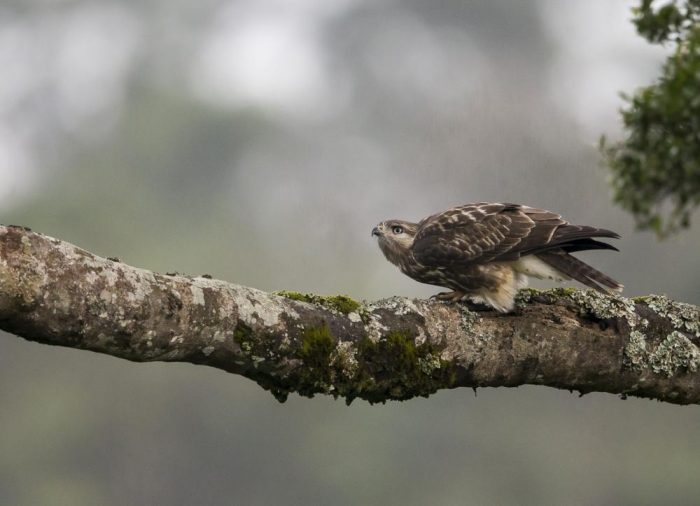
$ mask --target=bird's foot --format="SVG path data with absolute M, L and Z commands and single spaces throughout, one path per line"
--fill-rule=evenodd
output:
M 436 300 L 444 302 L 450 304 L 455 303 L 462 300 L 466 295 L 464 292 L 456 291 L 449 292 L 441 292 L 430 297 L 431 300 Z
M 450 292 L 441 292 L 430 297 L 430 300 L 435 300 L 443 302 L 447 304 L 452 304 L 459 303 L 466 307 L 468 310 L 480 312 L 487 311 L 492 311 L 493 309 L 489 304 L 479 301 L 471 300 L 470 296 L 464 292 L 458 291 L 452 291 Z

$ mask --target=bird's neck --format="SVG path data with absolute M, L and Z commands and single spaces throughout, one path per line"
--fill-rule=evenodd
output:
M 405 249 L 394 243 L 387 241 L 379 241 L 379 245 L 381 250 L 386 258 L 393 264 L 398 266 L 402 268 L 408 258 L 409 251 Z

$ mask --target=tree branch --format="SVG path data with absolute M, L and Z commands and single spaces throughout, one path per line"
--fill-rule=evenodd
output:
M 700 403 L 700 315 L 697 307 L 654 296 L 632 299 L 566 289 L 521 292 L 516 314 L 472 313 L 466 306 L 397 297 L 361 304 L 343 296 L 324 297 L 287 292 L 273 294 L 205 277 L 166 275 L 131 267 L 114 260 L 101 258 L 65 242 L 13 226 L 0 226 L 0 328 L 32 341 L 95 351 L 134 361 L 173 361 L 207 365 L 251 378 L 282 401 L 291 391 L 308 396 L 324 393 L 350 400 L 358 397 L 373 402 L 427 395 L 444 388 L 537 384 L 587 393 L 596 391 L 653 398 L 679 404 Z

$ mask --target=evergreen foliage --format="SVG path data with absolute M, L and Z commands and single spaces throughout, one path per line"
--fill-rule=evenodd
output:
M 653 43 L 675 45 L 674 50 L 663 66 L 661 75 L 655 83 L 639 90 L 633 95 L 623 95 L 627 103 L 621 112 L 626 134 L 622 141 L 612 144 L 601 138 L 601 147 L 611 171 L 615 202 L 633 213 L 640 228 L 654 230 L 660 237 L 689 226 L 692 212 L 700 203 L 700 22 L 700 0 L 675 1 L 661 5 L 650 0 L 642 0 L 640 6 L 634 9 L 634 22 L 639 33 Z

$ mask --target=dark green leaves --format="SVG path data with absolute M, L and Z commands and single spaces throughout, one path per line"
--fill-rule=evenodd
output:
M 665 4 L 654 10 L 649 0 L 643 0 L 641 6 L 635 10 L 635 23 L 640 33 L 653 42 L 675 41 L 676 49 L 663 66 L 662 74 L 656 83 L 637 91 L 633 96 L 624 96 L 627 104 L 621 112 L 626 134 L 621 142 L 609 145 L 603 137 L 601 147 L 610 168 L 615 201 L 633 214 L 640 228 L 653 230 L 661 236 L 689 226 L 691 213 L 700 203 L 700 26 L 699 22 L 700 0 L 690 0 L 681 6 L 674 2 Z

